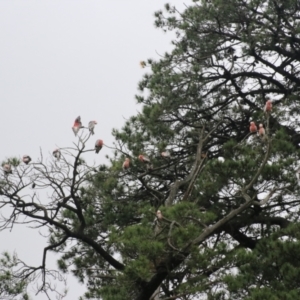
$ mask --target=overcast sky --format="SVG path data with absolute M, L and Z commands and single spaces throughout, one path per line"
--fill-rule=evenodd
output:
M 28 153 L 34 160 L 38 158 L 40 149 L 47 155 L 57 147 L 68 147 L 76 140 L 71 129 L 75 118 L 80 115 L 85 126 L 91 120 L 97 120 L 95 139 L 102 138 L 106 144 L 111 145 L 113 141 L 111 134 L 112 128 L 121 128 L 125 120 L 139 110 L 134 97 L 137 92 L 137 85 L 146 69 L 140 69 L 139 61 L 149 58 L 159 58 L 157 53 L 161 54 L 172 49 L 170 43 L 172 36 L 154 28 L 154 12 L 162 8 L 166 1 L 158 0 L 141 0 L 117 1 L 35 0 L 2 0 L 0 4 L 0 92 L 1 114 L 0 122 L 1 134 L 0 162 L 11 156 L 20 156 Z M 32 265 L 41 265 L 43 247 L 46 245 L 46 239 L 39 236 L 38 231 L 33 231 L 23 226 L 17 226 L 10 232 L 0 232 L 0 251 L 16 252 L 20 258 Z M 75 279 L 68 278 L 69 287 L 68 300 L 78 299 L 84 290 Z M 104 149 L 94 158 L 97 163 L 105 162 L 104 155 L 109 153 L 109 149 Z M 184 8 L 183 2 L 178 0 L 167 1 L 175 5 L 180 11 Z M 49 265 L 55 266 L 55 260 L 50 257 Z M 44 300 L 45 296 L 40 295 L 32 299 Z M 94 140 L 90 140 L 90 147 L 93 147 Z M 184 2 L 189 5 L 191 0 Z

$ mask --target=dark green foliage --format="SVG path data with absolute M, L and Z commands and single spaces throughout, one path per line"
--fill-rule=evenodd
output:
M 26 291 L 28 280 L 24 279 L 20 280 L 15 272 L 18 268 L 19 263 L 16 256 L 11 257 L 8 253 L 3 253 L 0 262 L 0 299 L 11 300 L 9 299 L 16 300 L 29 300 L 29 297 Z

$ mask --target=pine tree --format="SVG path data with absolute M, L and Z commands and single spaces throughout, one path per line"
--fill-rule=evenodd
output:
M 42 161 L 32 167 L 33 177 L 25 171 L 16 179 L 14 174 L 5 175 L 1 189 L 2 204 L 13 205 L 16 215 L 24 215 L 37 221 L 42 226 L 51 225 L 51 237 L 46 251 L 65 251 L 59 262 L 60 271 L 67 272 L 73 265 L 73 273 L 89 287 L 84 298 L 109 300 L 128 299 L 296 299 L 300 296 L 298 274 L 300 269 L 299 220 L 299 119 L 298 115 L 300 56 L 300 7 L 298 1 L 211 0 L 197 1 L 181 13 L 167 4 L 164 11 L 156 12 L 156 26 L 165 31 L 173 30 L 176 34 L 173 51 L 164 55 L 159 61 L 149 60 L 142 65 L 150 70 L 139 83 L 140 93 L 135 97 L 142 106 L 142 112 L 128 120 L 122 129 L 112 131 L 115 138 L 115 152 L 108 165 L 90 167 L 84 162 L 85 139 L 81 138 L 75 150 L 64 150 L 62 162 L 46 164 Z M 20 198 L 23 187 L 19 183 L 26 175 L 31 185 L 33 178 L 43 188 L 53 189 L 53 200 L 46 205 Z M 255 122 L 257 128 L 264 129 L 265 134 L 249 131 L 250 122 Z M 272 110 L 264 110 L 265 102 L 272 98 Z M 125 158 L 129 158 L 129 168 L 122 168 Z M 44 264 L 42 270 L 45 275 L 43 285 L 47 280 L 47 270 Z
M 28 293 L 27 295 L 26 288 L 29 281 L 25 278 L 22 275 L 18 270 L 20 266 L 20 262 L 16 255 L 11 256 L 9 253 L 5 252 L 0 260 L 0 299 L 7 300 L 29 300 Z

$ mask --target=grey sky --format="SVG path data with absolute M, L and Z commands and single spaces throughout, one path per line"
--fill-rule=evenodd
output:
M 138 111 L 134 97 L 137 91 L 137 83 L 147 69 L 140 69 L 139 62 L 148 58 L 158 58 L 156 51 L 161 54 L 171 49 L 170 41 L 172 37 L 154 28 L 154 11 L 162 8 L 165 2 L 161 0 L 97 1 L 56 0 L 30 1 L 2 0 L 0 4 L 0 92 L 1 114 L 0 122 L 2 143 L 0 150 L 0 161 L 8 157 L 28 154 L 34 159 L 38 158 L 41 147 L 46 156 L 58 145 L 62 147 L 69 146 L 76 140 L 71 129 L 75 118 L 81 115 L 84 126 L 91 120 L 96 120 L 98 124 L 95 130 L 95 139 L 100 138 L 107 144 L 111 145 L 113 141 L 111 131 L 113 127 L 120 128 L 126 119 Z M 17 225 L 12 232 L 0 232 L 1 239 L 0 250 L 16 251 L 21 259 L 36 265 L 41 264 L 42 252 L 46 239 L 40 238 L 38 233 Z M 77 299 L 83 292 L 75 280 L 71 280 L 67 299 Z M 111 152 L 106 148 L 93 158 L 97 163 L 105 162 L 104 156 Z M 184 7 L 182 1 L 167 1 L 180 9 Z M 39 295 L 36 299 L 47 299 Z M 89 144 L 93 147 L 94 139 Z

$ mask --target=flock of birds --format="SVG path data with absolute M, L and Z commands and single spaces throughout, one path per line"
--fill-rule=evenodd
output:
M 259 128 L 258 129 L 254 121 L 251 120 L 249 130 L 250 134 L 257 133 L 259 137 L 264 138 L 266 133 L 263 124 L 259 124 Z M 82 124 L 80 115 L 75 120 L 72 129 L 76 137 L 80 129 L 85 128 Z M 148 169 L 152 169 L 152 165 L 150 159 L 146 156 L 141 153 L 138 157 L 139 161 L 140 161 L 146 165 Z M 272 100 L 268 97 L 264 107 L 264 111 L 266 114 L 270 114 L 272 110 Z M 2 166 L 5 175 L 8 175 L 12 173 L 12 167 L 10 163 L 4 163 Z M 99 153 L 103 146 L 104 145 L 103 140 L 99 139 L 95 141 L 95 153 Z M 90 121 L 88 124 L 88 129 L 91 135 L 94 135 L 94 130 L 97 123 L 96 121 Z M 123 163 L 122 167 L 125 171 L 130 168 L 130 159 L 127 157 Z M 55 149 L 52 154 L 59 161 L 61 157 L 61 152 L 59 149 Z M 23 155 L 22 160 L 27 166 L 32 159 L 29 155 Z M 161 158 L 172 158 L 170 153 L 168 150 L 161 153 Z M 163 219 L 163 215 L 159 209 L 156 213 L 156 217 L 158 221 Z
M 252 133 L 256 133 L 262 138 L 264 138 L 266 133 L 263 124 L 259 124 L 259 128 L 258 129 L 256 125 L 253 121 L 249 123 L 251 124 L 250 125 L 249 130 L 252 135 Z M 268 98 L 267 99 L 267 100 L 264 107 L 264 111 L 266 114 L 270 114 L 272 110 L 272 100 Z
M 81 118 L 79 115 L 75 120 L 74 124 L 72 128 L 73 131 L 76 137 L 81 128 L 85 128 L 82 125 Z M 2 166 L 5 175 L 13 174 L 12 173 L 12 167 L 10 163 L 4 163 Z M 98 139 L 95 144 L 95 152 L 98 153 L 102 149 L 103 145 L 103 140 L 99 139 Z M 88 125 L 88 129 L 93 136 L 95 125 L 98 123 L 95 121 L 90 121 Z M 55 149 L 52 153 L 54 157 L 58 160 L 60 160 L 61 156 L 61 152 L 59 149 Z M 32 159 L 29 155 L 25 155 L 22 157 L 22 161 L 27 165 L 29 164 Z
M 75 135 L 76 137 L 80 129 L 85 128 L 82 124 L 80 115 L 75 120 L 72 129 Z M 139 160 L 146 165 L 148 169 L 151 169 L 152 167 L 150 159 L 146 156 L 141 154 L 138 157 Z M 13 174 L 12 173 L 12 167 L 10 163 L 4 163 L 2 166 L 5 175 Z M 99 139 L 97 139 L 95 143 L 95 153 L 99 153 L 103 146 L 104 145 L 103 140 Z M 97 121 L 90 121 L 88 124 L 88 129 L 91 135 L 95 135 L 94 134 L 95 125 L 97 125 Z M 126 170 L 130 168 L 130 160 L 127 156 L 124 161 L 122 166 L 123 170 Z M 55 149 L 52 153 L 54 157 L 59 161 L 61 157 L 61 153 L 60 149 Z M 29 155 L 25 155 L 22 157 L 22 161 L 27 165 L 29 164 L 32 159 Z M 169 151 L 165 151 L 160 154 L 164 158 L 170 158 L 171 156 Z
M 251 121 L 249 129 L 250 133 L 257 133 L 259 137 L 264 137 L 266 133 L 263 124 L 259 124 L 259 128 L 257 128 L 255 122 Z M 75 120 L 72 129 L 76 137 L 80 129 L 85 128 L 82 124 L 80 115 Z M 141 154 L 137 157 L 142 163 L 146 164 L 149 169 L 153 168 L 152 167 L 150 159 L 146 155 Z M 264 112 L 268 114 L 272 111 L 272 100 L 268 97 L 264 107 Z M 103 146 L 104 145 L 103 140 L 99 139 L 95 141 L 95 153 L 99 153 Z M 11 164 L 6 163 L 2 166 L 5 175 L 12 174 L 12 169 Z M 94 130 L 96 124 L 97 126 L 97 121 L 89 121 L 88 127 L 90 134 L 94 135 Z M 130 166 L 130 159 L 126 157 L 122 166 L 123 170 L 127 170 Z M 59 149 L 55 149 L 52 154 L 59 161 L 61 157 L 61 152 Z M 24 155 L 22 160 L 26 165 L 30 163 L 31 159 L 30 155 Z M 165 151 L 161 153 L 161 157 L 166 158 L 170 158 L 171 156 L 170 151 Z
M 80 129 L 85 128 L 82 124 L 80 115 L 75 119 L 74 124 L 72 127 L 74 133 L 76 137 Z M 95 141 L 95 152 L 98 153 L 102 149 L 103 145 L 103 140 L 99 139 Z M 95 121 L 90 121 L 88 124 L 88 128 L 91 135 L 94 135 L 94 130 L 96 124 L 97 126 L 97 122 Z M 61 156 L 61 153 L 59 149 L 55 149 L 52 154 L 58 160 L 60 160 Z

